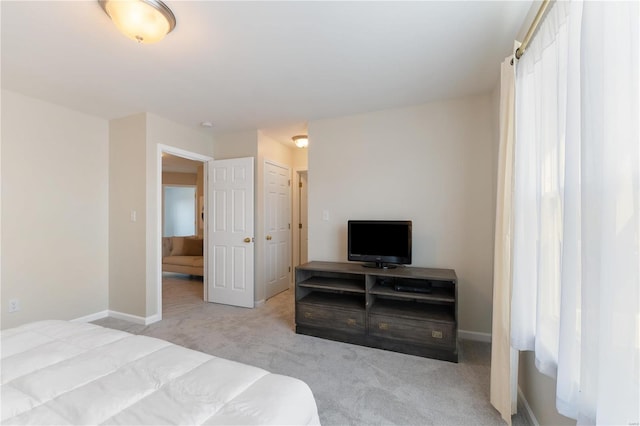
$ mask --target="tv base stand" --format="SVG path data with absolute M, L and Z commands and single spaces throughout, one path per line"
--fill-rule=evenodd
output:
M 457 278 L 454 270 L 410 267 L 400 267 L 393 269 L 366 268 L 361 263 L 311 262 L 296 267 L 295 306 L 296 333 L 454 362 L 458 361 L 457 316 Z
M 363 263 L 362 266 L 367 268 L 384 269 L 394 269 L 398 267 L 398 266 L 394 264 L 382 263 Z

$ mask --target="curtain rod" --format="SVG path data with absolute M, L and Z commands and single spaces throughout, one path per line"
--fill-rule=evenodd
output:
M 523 40 L 523 41 L 516 51 L 515 54 L 516 59 L 520 59 L 524 53 L 531 39 L 538 27 L 543 17 L 550 2 L 550 0 L 543 0 L 541 5 Z

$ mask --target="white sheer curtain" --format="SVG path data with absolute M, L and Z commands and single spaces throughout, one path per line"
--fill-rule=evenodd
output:
M 516 69 L 516 133 L 514 177 L 514 239 L 512 305 L 512 344 L 515 349 L 535 351 L 537 368 L 542 372 L 557 379 L 557 407 L 560 413 L 578 420 L 579 424 L 635 424 L 639 423 L 640 353 L 640 196 L 639 67 L 639 2 L 555 2 Z

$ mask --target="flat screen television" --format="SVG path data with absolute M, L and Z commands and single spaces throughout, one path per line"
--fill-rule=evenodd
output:
M 368 262 L 364 266 L 383 268 L 392 268 L 400 264 L 412 264 L 412 221 L 376 220 L 348 220 L 348 261 Z

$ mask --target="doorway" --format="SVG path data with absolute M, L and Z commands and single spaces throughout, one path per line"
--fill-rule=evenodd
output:
M 187 171 L 183 172 L 169 172 L 163 171 L 163 220 L 162 231 L 163 245 L 162 278 L 163 300 L 163 314 L 167 315 L 186 306 L 203 303 L 204 297 L 204 283 L 203 274 L 204 266 L 203 249 L 204 241 L 202 231 L 198 232 L 197 227 L 198 198 L 197 193 L 203 182 L 199 182 L 196 174 L 196 185 L 180 185 L 168 184 L 167 181 L 175 180 L 176 176 L 183 176 L 183 180 L 192 179 L 194 174 Z M 187 243 L 191 244 L 189 253 L 184 247 Z M 178 247 L 178 241 L 182 241 L 182 248 Z M 197 168 L 198 163 L 194 162 Z
M 157 231 L 158 244 L 157 289 L 157 310 L 159 319 L 176 309 L 180 309 L 187 303 L 204 303 L 207 291 L 207 265 L 205 253 L 207 236 L 205 230 L 204 213 L 206 198 L 206 162 L 212 158 L 173 147 L 158 144 L 157 192 L 158 196 L 157 213 L 158 222 Z M 191 264 L 180 264 L 186 261 L 166 262 L 171 255 L 191 258 Z M 179 252 L 181 246 L 190 251 L 187 255 Z M 187 238 L 189 244 L 184 243 Z

